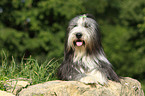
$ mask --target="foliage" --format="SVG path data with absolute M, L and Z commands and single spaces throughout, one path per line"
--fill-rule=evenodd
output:
M 68 20 L 69 19 L 80 12 L 80 10 L 83 10 L 82 6 L 80 6 L 82 2 L 78 0 L 74 0 L 73 2 L 70 0 L 67 1 L 63 0 L 44 0 L 39 1 L 35 0 L 14 0 L 8 1 L 2 0 L 0 3 L 1 8 L 3 8 L 3 12 L 0 15 L 0 26 L 0 39 L 2 43 L 0 47 L 0 49 L 2 49 L 8 51 L 12 56 L 21 58 L 24 54 L 27 58 L 30 55 L 38 57 L 40 61 L 41 60 L 48 58 L 58 57 L 62 56 L 63 52 L 63 45 L 65 29 L 65 25 Z M 10 7 L 5 7 L 8 6 Z M 69 11 L 72 10 L 71 12 Z
M 127 40 L 130 39 L 130 35 L 132 34 L 133 30 L 131 29 L 125 28 L 118 25 L 116 26 L 109 26 L 107 25 L 102 27 L 104 36 L 103 37 L 103 45 L 105 46 L 104 48 L 107 54 L 106 54 L 108 58 L 114 66 L 118 74 L 122 75 L 123 76 L 130 76 L 132 77 L 138 75 L 138 76 L 142 73 L 144 72 L 145 66 L 143 57 L 139 55 L 140 53 L 134 50 L 135 49 L 130 47 L 130 42 Z M 142 63 L 143 64 L 138 64 L 138 63 Z M 140 61 L 137 60 L 140 59 Z M 111 43 L 110 41 L 111 39 Z
M 137 2 L 134 0 L 91 0 L 93 1 L 85 0 L 8 0 L 1 0 L 0 5 L 0 51 L 4 50 L 9 60 L 13 55 L 19 62 L 22 57 L 29 57 L 30 55 L 35 58 L 40 62 L 42 62 L 48 59 L 59 58 L 63 57 L 64 42 L 65 34 L 69 20 L 77 15 L 85 13 L 90 13 L 94 15 L 101 28 L 102 32 L 102 41 L 105 52 L 108 58 L 113 65 L 117 73 L 121 76 L 130 76 L 139 80 L 145 80 L 144 73 L 145 75 L 145 46 L 144 48 L 145 40 L 145 4 L 144 0 L 138 0 Z M 40 66 L 38 62 L 34 59 L 29 61 L 30 65 L 34 65 L 36 66 L 43 67 L 45 66 Z M 4 76 L 0 78 L 6 78 Z M 1 60 L 3 58 L 0 56 Z

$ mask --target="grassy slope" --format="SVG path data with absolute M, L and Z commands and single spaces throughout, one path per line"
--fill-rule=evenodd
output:
M 17 64 L 12 56 L 12 59 L 9 63 L 8 61 L 5 54 L 3 54 L 2 59 L 1 61 L 0 59 L 0 81 L 4 81 L 2 82 L 0 82 L 0 90 L 5 90 L 4 86 L 3 85 L 3 84 L 6 80 L 18 78 L 26 78 L 32 80 L 32 84 L 35 84 L 43 82 L 57 79 L 56 74 L 55 74 L 57 69 L 59 65 L 57 61 L 57 60 L 52 59 L 52 60 L 44 62 L 45 63 L 39 64 L 38 64 L 37 60 L 31 58 L 25 59 L 24 58 L 22 59 L 20 64 Z

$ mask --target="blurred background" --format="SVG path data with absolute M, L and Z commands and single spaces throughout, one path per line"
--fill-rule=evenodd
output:
M 0 3 L 0 49 L 1 55 L 4 51 L 6 54 L 8 59 L 12 59 L 12 56 L 17 59 L 17 62 L 21 61 L 21 58 L 31 56 L 36 59 L 40 62 L 44 62 L 46 60 L 50 60 L 53 58 L 59 59 L 63 58 L 65 34 L 69 20 L 70 20 L 77 15 L 88 13 L 93 14 L 96 18 L 96 20 L 100 26 L 101 30 L 102 39 L 102 43 L 107 57 L 114 67 L 114 68 L 118 75 L 127 77 L 131 77 L 139 80 L 142 84 L 143 88 L 145 88 L 145 1 L 143 0 L 84 0 L 1 0 Z M 2 56 L 0 56 L 1 61 Z M 60 62 L 63 60 L 61 59 Z

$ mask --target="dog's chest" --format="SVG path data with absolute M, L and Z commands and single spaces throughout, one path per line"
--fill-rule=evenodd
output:
M 90 56 L 82 55 L 81 57 L 77 56 L 74 56 L 74 60 L 73 58 L 74 62 L 73 60 L 74 64 L 76 64 L 76 66 L 77 70 L 78 70 L 82 73 L 84 73 L 85 71 L 85 73 L 97 68 L 98 68 L 98 59 L 94 57 L 96 56 Z

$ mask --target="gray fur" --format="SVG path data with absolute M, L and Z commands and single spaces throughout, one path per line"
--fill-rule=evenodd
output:
M 68 27 L 68 31 L 66 35 L 65 49 L 64 52 L 64 59 L 61 65 L 58 70 L 58 78 L 62 80 L 75 80 L 86 83 L 87 84 L 92 83 L 96 83 L 107 84 L 108 79 L 115 80 L 113 81 L 119 82 L 119 78 L 112 68 L 112 66 L 111 64 L 106 57 L 101 44 L 101 38 L 100 34 L 99 27 L 96 21 L 87 14 L 86 14 L 75 17 L 71 20 Z M 77 41 L 78 42 L 82 42 L 84 44 L 80 46 L 76 46 Z M 82 36 L 76 36 L 77 33 L 81 33 Z

